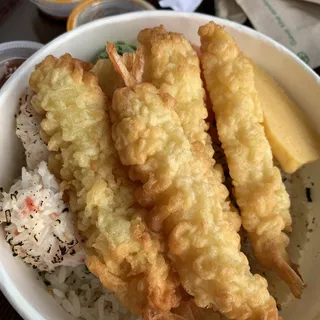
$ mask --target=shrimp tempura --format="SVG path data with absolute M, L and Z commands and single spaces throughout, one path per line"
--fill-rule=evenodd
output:
M 304 285 L 286 251 L 289 241 L 288 236 L 281 231 L 285 230 L 291 231 L 290 201 L 278 169 L 274 166 L 271 148 L 264 133 L 263 123 L 263 116 L 254 82 L 254 73 L 253 68 L 249 61 L 240 51 L 232 37 L 225 32 L 223 28 L 211 22 L 198 30 L 201 38 L 201 59 L 206 83 L 212 102 L 215 114 L 219 137 L 226 156 L 235 191 L 236 200 L 241 210 L 242 224 L 248 233 L 258 261 L 264 266 L 277 272 L 282 279 L 286 282 L 295 296 L 300 297 Z
M 208 126 L 205 119 L 209 116 L 205 104 L 205 92 L 203 86 L 201 77 L 200 62 L 196 52 L 189 41 L 181 34 L 166 31 L 162 25 L 159 27 L 144 29 L 139 33 L 138 38 L 144 53 L 145 59 L 145 68 L 143 80 L 149 82 L 159 89 L 163 92 L 168 93 L 176 100 L 175 110 L 179 117 L 185 133 L 191 142 L 199 141 L 208 147 L 208 153 L 212 155 L 213 151 L 211 145 L 211 141 L 209 137 L 206 133 Z
M 80 231 L 87 238 L 86 247 L 89 257 L 87 263 L 89 270 L 98 276 L 105 287 L 114 293 L 122 304 L 130 309 L 133 314 L 146 316 L 151 312 L 155 314 L 168 312 L 179 304 L 179 293 L 176 289 L 179 283 L 173 275 L 170 263 L 163 253 L 164 249 L 161 238 L 148 230 L 144 220 L 147 211 L 137 203 L 134 194 L 136 187 L 130 180 L 126 169 L 121 163 L 111 137 L 111 126 L 107 110 L 109 104 L 98 84 L 98 80 L 85 64 L 66 54 L 58 59 L 50 55 L 35 69 L 30 78 L 30 85 L 37 93 L 31 101 L 36 110 L 44 115 L 41 127 L 53 159 L 61 169 L 57 172 L 62 181 L 62 186 L 69 199 L 72 211 L 76 216 Z
M 266 280 L 258 275 L 252 275 L 245 255 L 240 252 L 240 237 L 225 214 L 219 199 L 220 188 L 215 179 L 211 160 L 201 142 L 191 143 L 185 134 L 178 115 L 174 110 L 176 101 L 166 93 L 162 93 L 149 83 L 144 83 L 116 90 L 113 97 L 111 118 L 113 123 L 112 134 L 122 163 L 130 167 L 130 178 L 143 183 L 136 195 L 142 204 L 152 209 L 149 213 L 162 234 L 167 238 L 170 258 L 180 277 L 181 283 L 188 294 L 194 297 L 195 303 L 201 307 L 209 307 L 219 311 L 231 319 L 274 320 L 279 318 L 275 302 L 269 294 Z M 125 78 L 124 66 L 115 67 Z M 109 54 L 117 56 L 117 52 L 108 50 Z M 124 79 L 124 83 L 131 83 L 131 80 Z M 117 63 L 121 63 L 120 59 L 112 59 Z
M 208 116 L 208 112 L 205 102 L 206 96 L 201 77 L 200 62 L 197 53 L 188 40 L 182 34 L 165 31 L 165 27 L 161 26 L 156 28 L 145 29 L 140 32 L 138 37 L 145 59 L 145 68 L 143 76 L 143 80 L 151 83 L 162 92 L 170 94 L 175 100 L 175 111 L 179 117 L 185 134 L 191 143 L 198 141 L 204 145 L 206 150 L 212 161 L 212 166 L 216 165 L 214 172 L 216 180 L 224 181 L 223 172 L 220 164 L 216 164 L 213 158 L 214 150 L 213 151 L 210 135 L 207 133 L 208 125 L 205 121 Z M 220 200 L 228 216 L 233 223 L 236 231 L 240 231 L 241 221 L 237 211 L 226 199 L 228 198 L 228 191 L 224 184 L 220 183 Z

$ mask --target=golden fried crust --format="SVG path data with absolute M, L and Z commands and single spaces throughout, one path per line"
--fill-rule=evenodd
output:
M 282 182 L 280 172 L 273 164 L 271 148 L 264 133 L 263 123 L 263 115 L 254 82 L 254 71 L 250 62 L 240 51 L 234 40 L 225 32 L 223 28 L 211 22 L 198 30 L 201 40 L 201 58 L 206 82 L 215 113 L 219 137 L 226 156 L 235 191 L 236 200 L 241 209 L 242 224 L 248 232 L 257 257 L 261 264 L 268 268 L 273 269 L 286 281 L 295 295 L 300 296 L 303 286 L 303 282 L 292 268 L 287 254 L 285 250 L 289 242 L 289 238 L 282 232 L 284 229 L 291 230 L 291 217 L 289 212 L 290 202 L 289 197 Z
M 144 52 L 146 63 L 144 75 L 144 80 L 151 83 L 163 92 L 168 93 L 176 100 L 175 109 L 180 118 L 184 130 L 191 142 L 200 141 L 208 147 L 208 151 L 212 156 L 213 152 L 209 136 L 204 132 L 209 128 L 205 121 L 208 115 L 204 100 L 205 95 L 200 74 L 200 65 L 198 57 L 190 42 L 182 35 L 177 33 L 167 32 L 163 26 L 154 28 L 142 30 L 138 35 L 138 39 Z
M 205 103 L 206 98 L 201 77 L 200 63 L 196 52 L 190 43 L 182 34 L 167 32 L 163 26 L 142 30 L 138 36 L 144 56 L 146 66 L 143 78 L 151 83 L 162 92 L 170 94 L 175 100 L 175 110 L 179 117 L 185 134 L 191 143 L 195 143 L 193 147 L 197 147 L 197 142 L 201 142 L 202 150 L 208 153 L 209 157 L 204 157 L 214 165 L 214 161 L 212 157 L 214 152 L 209 134 L 207 134 L 208 125 L 205 121 L 208 116 L 207 109 Z M 241 222 L 236 210 L 231 210 L 228 199 L 228 191 L 221 182 L 220 187 L 221 203 L 226 213 L 234 222 L 234 227 L 238 232 Z M 216 180 L 222 181 L 224 173 L 218 174 L 218 170 L 214 170 Z M 202 152 L 196 152 L 201 155 Z
M 108 101 L 98 85 L 97 77 L 93 73 L 86 71 L 92 67 L 68 55 L 64 55 L 60 59 L 50 56 L 37 66 L 30 78 L 30 85 L 37 93 L 31 101 L 36 110 L 44 115 L 41 127 L 47 138 L 49 151 L 54 151 L 50 164 L 60 169 L 59 177 L 62 181 L 61 186 L 69 200 L 72 211 L 77 217 L 78 226 L 83 235 L 87 238 L 88 264 L 89 269 L 98 276 L 106 287 L 115 294 L 121 302 L 137 315 L 141 315 L 151 309 L 156 313 L 168 312 L 172 307 L 177 307 L 179 300 L 178 283 L 164 255 L 162 242 L 156 234 L 150 233 L 143 219 L 146 211 L 138 205 L 134 197 L 135 185 L 129 180 L 127 172 L 121 163 L 112 141 L 109 119 L 107 112 Z
M 134 180 L 140 180 L 143 184 L 137 194 L 140 202 L 152 207 L 150 214 L 151 226 L 162 231 L 168 241 L 170 258 L 179 275 L 183 286 L 187 293 L 193 296 L 197 305 L 201 307 L 209 307 L 219 311 L 231 319 L 277 319 L 277 311 L 275 301 L 268 293 L 266 280 L 258 275 L 252 275 L 245 255 L 240 252 L 240 238 L 233 225 L 232 219 L 227 218 L 220 203 L 221 181 L 215 179 L 216 174 L 200 141 L 193 146 L 184 132 L 180 119 L 174 108 L 174 100 L 168 95 L 161 93 L 151 84 L 144 83 L 131 88 L 118 89 L 114 94 L 112 106 L 113 116 L 112 136 L 123 164 L 130 166 L 130 177 Z
M 196 305 L 192 299 L 190 299 L 185 301 L 181 301 L 179 307 L 174 309 L 173 312 L 178 315 L 182 317 L 186 320 L 221 320 L 221 314 L 216 311 L 212 309 L 205 308 L 201 308 Z
M 94 87 L 96 84 L 96 77 L 92 76 L 88 73 L 86 73 L 86 76 L 90 76 L 86 79 L 82 79 L 83 71 L 87 71 L 92 68 L 92 64 L 76 59 L 72 58 L 71 54 L 64 54 L 58 61 L 54 56 L 50 55 L 45 58 L 41 63 L 36 66 L 35 70 L 39 70 L 40 68 L 44 70 L 48 71 L 54 67 L 60 68 L 61 69 L 65 69 L 70 75 L 74 81 L 78 82 L 85 81 L 87 86 Z M 44 73 L 40 72 L 33 72 L 30 77 L 29 82 L 30 87 L 34 88 L 34 90 L 39 89 L 38 84 L 39 86 L 43 83 L 45 83 Z

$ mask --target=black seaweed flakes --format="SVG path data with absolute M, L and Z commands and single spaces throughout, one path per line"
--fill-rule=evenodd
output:
M 52 235 L 60 242 L 63 243 L 65 242 L 63 241 L 55 234 Z
M 7 226 L 11 224 L 11 212 L 8 208 L 6 211 L 5 209 L 5 215 Z
M 65 255 L 67 252 L 67 248 L 64 246 L 60 247 L 62 246 L 59 246 L 60 251 L 62 255 Z
M 10 194 L 11 201 L 12 200 L 17 200 L 17 198 L 16 194 L 12 193 L 14 194 Z
M 21 241 L 13 245 L 13 248 L 17 246 L 23 246 L 23 242 Z
M 308 187 L 304 190 L 306 190 L 306 197 L 308 202 L 312 202 L 311 192 L 311 188 Z

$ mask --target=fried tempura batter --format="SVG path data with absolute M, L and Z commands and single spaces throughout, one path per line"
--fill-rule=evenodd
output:
M 112 134 L 122 163 L 130 167 L 130 177 L 143 183 L 136 196 L 144 206 L 152 208 L 150 214 L 151 224 L 167 237 L 170 258 L 180 276 L 181 282 L 187 292 L 193 296 L 197 305 L 203 307 L 210 307 L 219 311 L 231 319 L 278 319 L 275 301 L 268 293 L 266 280 L 258 275 L 252 275 L 245 255 L 240 252 L 240 238 L 224 212 L 219 200 L 220 182 L 215 180 L 211 160 L 202 143 L 198 141 L 191 144 L 185 133 L 175 109 L 175 101 L 168 93 L 162 93 L 149 83 L 137 85 L 117 90 L 113 97 L 111 118 L 113 123 Z M 119 66 L 115 69 L 123 71 L 124 66 Z M 117 53 L 107 51 L 112 55 Z
M 302 280 L 295 271 L 286 250 L 290 240 L 282 230 L 291 230 L 290 201 L 281 178 L 280 172 L 273 164 L 272 152 L 264 132 L 263 123 L 263 115 L 254 82 L 254 71 L 249 61 L 240 51 L 234 40 L 225 32 L 223 28 L 211 22 L 198 30 L 201 38 L 201 58 L 206 82 L 215 113 L 219 137 L 226 156 L 235 191 L 237 202 L 241 210 L 242 223 L 248 233 L 257 258 L 262 265 L 277 272 L 282 279 L 287 283 L 295 296 L 299 298 L 304 286 Z
M 134 197 L 135 185 L 128 179 L 126 170 L 121 164 L 111 137 L 109 118 L 107 112 L 108 103 L 98 84 L 97 78 L 91 73 L 86 71 L 92 66 L 87 66 L 67 54 L 58 59 L 50 55 L 37 66 L 30 79 L 30 85 L 37 93 L 31 102 L 36 110 L 44 115 L 41 127 L 48 143 L 48 147 L 52 154 L 53 162 L 61 167 L 59 174 L 66 194 L 69 198 L 72 211 L 77 215 L 79 229 L 87 238 L 87 248 L 89 256 L 87 263 L 89 269 L 101 279 L 106 288 L 115 293 L 119 300 L 135 314 L 140 315 L 151 311 L 155 313 L 167 312 L 178 305 L 179 299 L 175 289 L 178 284 L 173 278 L 169 266 L 162 253 L 163 247 L 157 236 L 149 231 L 144 222 L 145 210 L 138 205 Z
M 140 32 L 138 36 L 145 61 L 145 68 L 143 76 L 143 80 L 151 83 L 162 92 L 170 94 L 175 100 L 175 111 L 179 117 L 185 134 L 191 143 L 198 141 L 204 145 L 215 169 L 213 172 L 216 180 L 224 181 L 223 172 L 221 166 L 215 163 L 212 157 L 214 152 L 209 134 L 207 133 L 208 125 L 205 121 L 208 116 L 207 108 L 205 103 L 206 97 L 201 77 L 200 62 L 197 53 L 189 41 L 181 34 L 166 31 L 164 27 L 160 26 L 155 28 L 145 29 Z M 221 183 L 219 192 L 221 204 L 233 223 L 236 231 L 240 231 L 241 221 L 237 211 L 226 199 L 228 198 L 228 192 L 225 186 Z
M 185 133 L 191 142 L 199 141 L 208 147 L 208 152 L 212 155 L 213 153 L 209 136 L 206 133 L 208 126 L 205 120 L 208 115 L 204 100 L 205 94 L 200 74 L 200 63 L 196 52 L 189 41 L 181 34 L 166 31 L 164 26 L 143 30 L 138 34 L 138 39 L 141 44 L 146 62 L 143 80 L 152 84 L 163 92 L 169 93 L 176 101 L 175 111 L 179 116 Z

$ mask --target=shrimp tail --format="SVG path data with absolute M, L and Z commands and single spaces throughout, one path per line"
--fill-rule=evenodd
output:
M 290 261 L 288 262 L 282 259 L 279 259 L 276 264 L 275 266 L 275 270 L 279 277 L 285 281 L 289 287 L 294 296 L 299 299 L 301 298 L 301 295 L 306 285 L 305 285 L 303 280 L 298 270 L 298 265 L 295 264 Z

